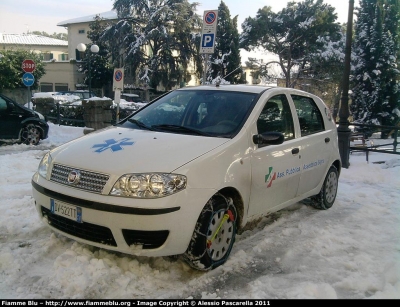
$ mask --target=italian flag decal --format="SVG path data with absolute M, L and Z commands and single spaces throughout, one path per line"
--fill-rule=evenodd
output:
M 267 188 L 271 187 L 273 180 L 277 179 L 276 178 L 276 172 L 275 172 L 272 174 L 273 167 L 269 167 L 269 172 L 265 177 L 265 182 L 269 181 L 267 187 Z

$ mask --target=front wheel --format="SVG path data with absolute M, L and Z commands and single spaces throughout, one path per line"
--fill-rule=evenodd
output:
M 188 248 L 183 257 L 189 265 L 196 269 L 205 271 L 213 269 L 225 263 L 228 258 L 234 243 L 236 234 L 236 227 L 237 213 L 233 203 L 220 194 L 216 194 L 209 200 L 203 209 L 198 219 Z
M 41 135 L 40 130 L 38 127 L 33 124 L 28 124 L 21 129 L 20 136 L 21 141 L 23 144 L 32 145 L 36 145 L 39 143 Z
M 335 166 L 332 165 L 328 171 L 326 176 L 322 187 L 320 193 L 312 197 L 311 196 L 312 206 L 316 208 L 324 210 L 331 208 L 336 198 L 338 186 L 338 172 Z

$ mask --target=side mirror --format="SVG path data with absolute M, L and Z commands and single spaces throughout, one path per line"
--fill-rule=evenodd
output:
M 284 141 L 284 137 L 283 133 L 279 132 L 266 132 L 261 134 L 255 135 L 253 135 L 253 142 L 258 145 L 278 145 L 283 143 Z
M 8 109 L 9 111 L 13 111 L 15 108 L 15 107 L 14 103 L 8 103 Z

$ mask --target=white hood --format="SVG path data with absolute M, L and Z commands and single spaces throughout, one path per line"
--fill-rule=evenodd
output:
M 223 144 L 230 140 L 226 138 L 207 137 L 179 134 L 158 132 L 124 128 L 118 127 L 112 127 L 101 131 L 94 132 L 54 149 L 51 154 L 54 162 L 76 168 L 92 171 L 111 174 L 120 175 L 131 172 L 137 173 L 146 172 L 170 172 Z

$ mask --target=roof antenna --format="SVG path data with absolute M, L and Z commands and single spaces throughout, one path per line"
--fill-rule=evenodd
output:
M 237 68 L 232 71 L 228 74 L 223 77 L 223 79 L 224 79 L 231 74 L 240 68 L 242 67 L 240 66 L 237 67 Z
M 216 87 L 219 87 L 221 83 L 221 79 L 219 75 L 216 80 Z

